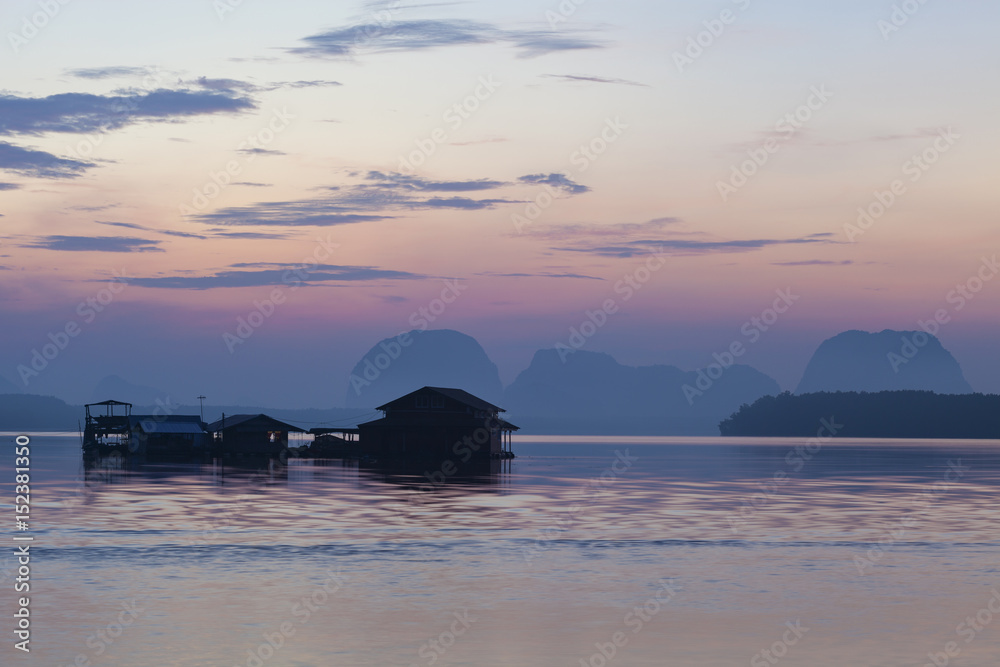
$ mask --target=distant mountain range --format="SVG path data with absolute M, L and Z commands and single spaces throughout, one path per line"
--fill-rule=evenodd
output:
M 507 409 L 507 417 L 526 433 L 715 435 L 719 423 L 747 404 L 782 392 L 776 381 L 752 367 L 737 364 L 724 368 L 717 364 L 690 372 L 669 365 L 625 366 L 606 354 L 580 350 L 561 355 L 556 349 L 537 350 L 529 366 L 504 390 L 495 364 L 475 338 L 453 330 L 410 331 L 378 342 L 356 363 L 347 381 L 345 407 L 326 410 L 287 410 L 238 406 L 205 406 L 205 416 L 211 420 L 226 414 L 265 412 L 277 418 L 312 425 L 335 421 L 341 426 L 364 414 L 371 417 L 374 408 L 423 386 L 457 387 Z M 922 332 L 885 330 L 879 333 L 847 331 L 822 342 L 810 361 L 796 393 L 851 391 L 921 390 L 945 394 L 967 394 L 972 392 L 958 363 L 936 338 Z M 14 384 L 0 377 L 0 393 L 22 394 L 16 401 L 8 395 L 0 412 L 0 429 L 32 428 L 48 431 L 75 428 L 83 410 L 53 398 L 23 395 Z M 117 399 L 134 403 L 136 412 L 148 412 L 170 400 L 169 393 L 112 375 L 102 379 L 95 388 L 93 400 Z
M 503 388 L 497 367 L 477 341 L 472 337 L 454 330 L 414 330 L 381 341 L 372 347 L 354 367 L 348 379 L 345 404 L 349 408 L 373 408 L 425 386 L 460 388 L 497 405 L 503 398 Z
M 857 391 L 872 392 L 896 390 L 925 390 L 943 394 L 965 394 L 973 391 L 966 380 L 957 361 L 941 344 L 937 338 L 921 331 L 900 331 L 886 330 L 876 333 L 853 330 L 844 332 L 824 341 L 819 347 L 808 364 L 796 392 L 800 394 L 827 391 Z
M 686 372 L 669 365 L 633 367 L 620 364 L 610 355 L 579 350 L 562 358 L 555 349 L 537 351 L 529 367 L 505 391 L 504 406 L 510 413 L 510 419 L 530 433 L 595 434 L 716 434 L 718 422 L 746 403 L 780 391 L 779 385 L 770 377 L 748 366 L 735 365 L 723 370 L 715 380 L 706 372 Z

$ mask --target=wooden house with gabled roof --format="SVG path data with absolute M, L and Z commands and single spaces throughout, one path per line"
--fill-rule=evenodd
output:
M 263 414 L 239 414 L 235 415 L 223 415 L 221 419 L 208 425 L 207 430 L 214 435 L 213 450 L 223 454 L 239 454 L 269 456 L 277 456 L 288 447 L 288 437 L 290 432 L 306 432 L 302 428 L 283 422 Z
M 383 413 L 382 418 L 358 425 L 361 452 L 382 459 L 405 458 L 457 458 L 461 461 L 477 458 L 512 458 L 511 433 L 519 428 L 500 417 L 505 410 L 461 389 L 426 386 L 375 408 Z

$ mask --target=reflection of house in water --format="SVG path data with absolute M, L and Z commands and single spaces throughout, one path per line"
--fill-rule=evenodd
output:
M 513 456 L 511 452 L 511 433 L 519 428 L 499 417 L 503 409 L 460 389 L 432 387 L 424 387 L 376 408 L 384 414 L 381 419 L 359 424 L 360 449 L 363 453 L 381 459 L 424 457 L 465 461 L 475 458 L 509 458 Z
M 228 416 L 224 415 L 221 419 L 208 425 L 207 430 L 214 435 L 213 450 L 223 454 L 235 454 L 277 456 L 288 447 L 288 436 L 290 432 L 306 432 L 302 429 L 262 414 L 253 415 L 242 414 Z

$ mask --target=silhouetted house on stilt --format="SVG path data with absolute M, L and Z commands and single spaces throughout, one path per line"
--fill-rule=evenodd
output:
M 271 456 L 277 456 L 288 447 L 288 437 L 290 432 L 305 432 L 304 429 L 280 421 L 263 414 L 252 415 L 224 415 L 221 419 L 208 425 L 207 429 L 214 437 L 213 448 L 218 452 L 224 454 L 241 454 Z
M 464 461 L 474 458 L 509 458 L 513 456 L 511 452 L 511 433 L 519 428 L 498 416 L 505 410 L 460 389 L 432 387 L 424 387 L 376 408 L 383 413 L 383 418 L 358 425 L 360 433 L 360 449 L 366 454 L 382 459 L 405 458 L 457 458 Z
M 83 435 L 83 447 L 86 452 L 101 455 L 116 452 L 121 454 L 156 455 L 191 455 L 203 450 L 211 442 L 206 427 L 199 415 L 136 415 L 131 413 L 133 404 L 112 400 L 85 405 L 86 423 Z
M 206 451 L 212 441 L 204 423 L 198 415 L 132 415 L 129 417 L 133 452 L 151 455 L 187 456 Z
M 104 454 L 111 450 L 128 451 L 131 436 L 130 423 L 132 404 L 113 400 L 107 400 L 100 402 L 85 405 L 85 425 L 83 435 L 83 447 L 85 451 Z

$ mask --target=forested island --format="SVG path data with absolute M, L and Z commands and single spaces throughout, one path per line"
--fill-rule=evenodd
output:
M 908 390 L 873 392 L 821 392 L 796 395 L 789 392 L 763 397 L 741 408 L 718 425 L 722 436 L 809 437 L 815 436 L 822 420 L 838 424 L 836 437 L 967 439 L 1000 439 L 1000 395 L 968 394 L 937 394 L 933 392 Z

